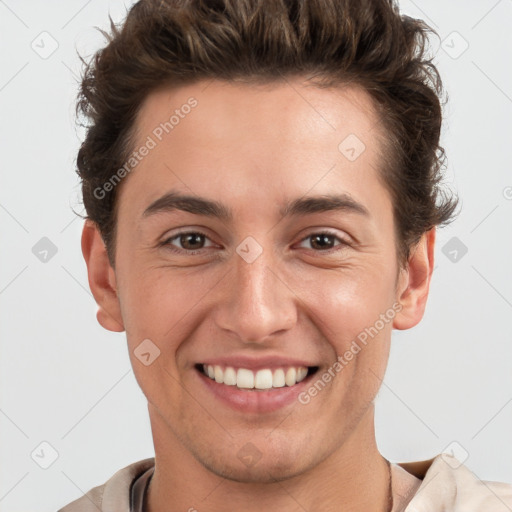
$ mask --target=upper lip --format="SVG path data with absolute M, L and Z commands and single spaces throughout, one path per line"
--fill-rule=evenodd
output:
M 244 368 L 252 370 L 267 369 L 265 368 L 274 369 L 285 367 L 305 367 L 318 366 L 310 361 L 301 360 L 288 357 L 267 355 L 268 356 L 250 357 L 246 355 L 232 355 L 223 357 L 206 359 L 200 362 L 200 364 L 211 365 L 216 365 L 224 367 Z

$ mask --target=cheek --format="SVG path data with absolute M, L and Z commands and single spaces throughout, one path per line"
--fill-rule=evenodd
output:
M 181 376 L 177 367 L 177 353 L 183 341 L 189 339 L 198 323 L 197 313 L 201 308 L 201 298 L 204 294 L 206 283 L 204 279 L 187 275 L 170 268 L 147 268 L 140 272 L 128 272 L 130 278 L 125 280 L 121 292 L 122 313 L 125 325 L 130 358 L 136 379 L 150 403 L 163 411 L 169 406 L 164 403 L 172 397 L 171 402 L 175 408 L 186 398 L 180 385 Z
M 188 314 L 197 306 L 206 292 L 213 287 L 216 281 L 213 273 L 207 273 L 200 274 L 172 268 L 162 267 L 158 268 L 147 268 L 137 273 L 126 268 L 128 278 L 123 280 L 123 285 L 120 290 L 122 314 L 128 336 L 152 336 L 156 339 L 173 338 L 173 327 L 180 329 L 182 324 L 186 324 Z M 143 264 L 139 267 L 144 269 Z
M 306 280 L 310 295 L 308 301 L 310 317 L 314 318 L 315 327 L 320 330 L 334 352 L 332 365 L 324 371 L 323 376 L 329 378 L 326 374 L 330 368 L 333 376 L 330 382 L 337 398 L 331 411 L 341 419 L 347 414 L 358 416 L 374 398 L 380 386 L 387 365 L 392 327 L 394 294 L 390 292 L 394 283 L 385 273 L 378 276 L 367 269 L 366 276 L 359 274 L 351 279 L 348 274 L 332 276 L 320 285 L 319 280 Z M 318 374 L 317 379 L 322 379 L 322 375 Z
M 379 319 L 381 314 L 385 314 L 392 306 L 395 298 L 394 289 L 394 276 L 383 268 L 367 266 L 347 269 L 328 271 L 311 270 L 302 272 L 300 279 L 296 279 L 296 286 L 300 288 L 299 296 L 315 322 L 318 328 L 322 329 L 326 338 L 337 348 L 342 348 L 366 329 L 374 325 Z
M 145 338 L 153 339 L 159 347 L 169 353 L 177 351 L 180 342 L 186 338 L 200 322 L 207 321 L 208 311 L 216 305 L 211 303 L 215 296 L 231 300 L 220 288 L 229 285 L 229 265 L 208 268 L 180 269 L 166 267 L 150 268 L 138 272 L 127 267 L 125 275 L 130 277 L 121 281 L 120 292 L 122 313 L 129 344 L 132 350 Z M 375 324 L 381 314 L 391 307 L 394 299 L 394 281 L 390 272 L 375 265 L 348 266 L 342 269 L 323 269 L 313 266 L 301 265 L 296 268 L 279 272 L 282 279 L 292 291 L 288 300 L 295 302 L 296 309 L 302 309 L 308 321 L 314 325 L 336 349 L 341 349 L 362 331 Z

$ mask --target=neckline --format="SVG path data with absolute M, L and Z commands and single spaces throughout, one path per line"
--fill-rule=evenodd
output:
M 154 465 L 141 473 L 132 483 L 130 491 L 130 512 L 146 512 L 147 492 L 148 494 L 149 485 L 154 472 Z
M 414 495 L 416 491 L 423 481 L 399 465 L 388 461 L 390 472 L 390 512 L 402 512 Z M 149 486 L 154 472 L 154 465 L 144 471 L 133 481 L 130 492 L 130 512 L 147 512 L 145 508 Z
M 390 463 L 392 475 L 392 484 L 393 506 L 390 512 L 402 512 L 407 506 L 412 499 L 422 483 L 422 480 L 399 465 L 395 463 Z

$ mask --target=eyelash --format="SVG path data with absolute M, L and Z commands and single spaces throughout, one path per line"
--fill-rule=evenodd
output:
M 199 253 L 207 248 L 203 248 L 196 250 L 190 250 L 177 248 L 170 243 L 184 235 L 200 235 L 208 239 L 209 239 L 208 235 L 200 231 L 182 231 L 163 241 L 160 245 L 165 247 L 172 252 L 179 254 L 194 255 Z M 340 243 L 332 248 L 324 250 L 309 249 L 317 253 L 330 254 L 350 245 L 352 245 L 344 239 L 339 237 L 333 233 L 323 230 L 325 231 L 313 232 L 300 240 L 301 243 L 316 235 L 326 235 L 334 238 L 340 242 Z

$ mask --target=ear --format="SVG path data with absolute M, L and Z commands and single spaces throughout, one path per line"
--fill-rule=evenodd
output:
M 393 323 L 394 328 L 400 330 L 411 328 L 418 324 L 424 315 L 434 263 L 434 251 L 436 231 L 434 227 L 424 234 L 412 252 L 406 268 L 402 270 L 399 279 L 397 301 L 401 304 L 402 308 L 395 317 Z
M 123 332 L 124 328 L 117 291 L 115 272 L 110 263 L 105 245 L 98 228 L 96 224 L 90 220 L 86 220 L 83 229 L 81 243 L 83 255 L 87 266 L 89 285 L 93 295 L 99 307 L 97 314 L 97 320 L 105 329 L 116 332 Z

